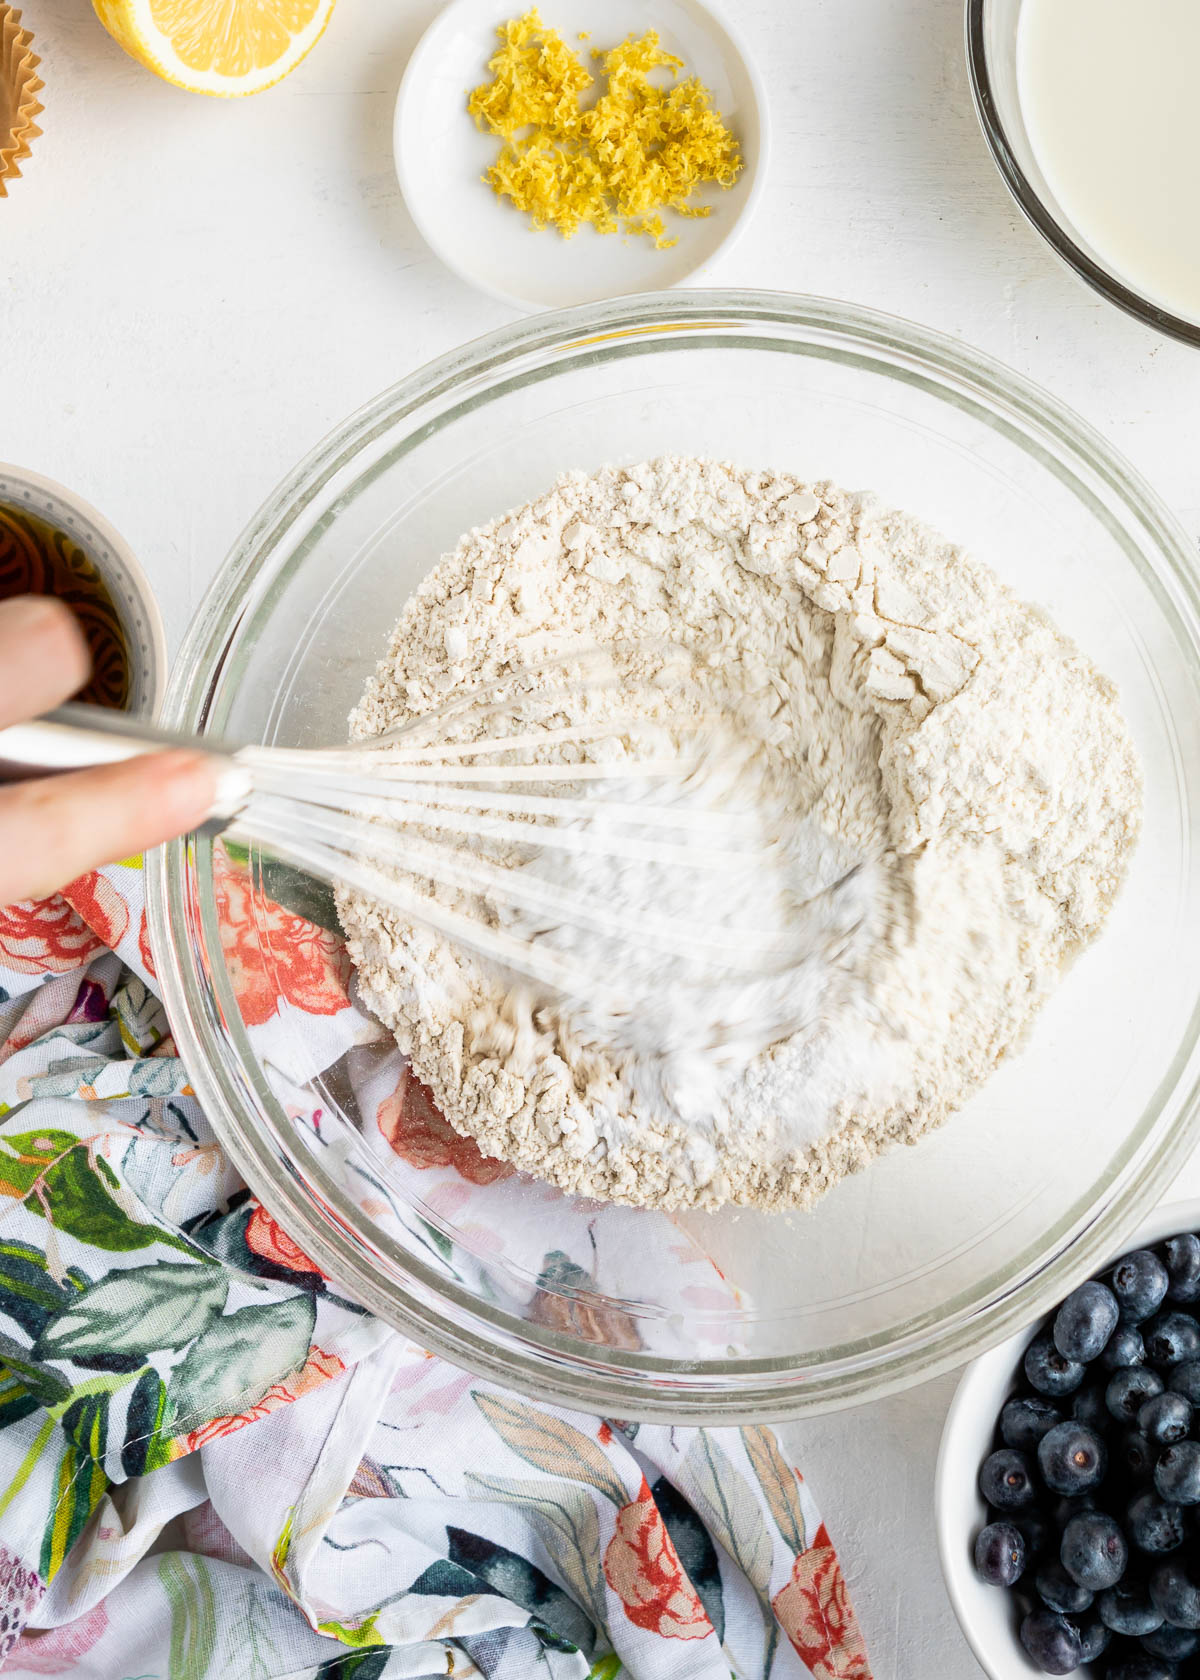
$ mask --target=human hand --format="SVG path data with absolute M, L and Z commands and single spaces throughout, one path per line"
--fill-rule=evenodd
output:
M 172 749 L 120 763 L 23 782 L 0 788 L 0 905 L 46 896 L 90 869 L 140 852 L 203 823 L 213 802 L 220 768 L 202 753 Z M 37 716 L 76 694 L 90 676 L 90 655 L 82 631 L 68 607 L 50 597 L 22 596 L 0 603 L 0 728 Z

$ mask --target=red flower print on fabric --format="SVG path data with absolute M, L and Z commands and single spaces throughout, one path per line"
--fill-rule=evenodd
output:
M 138 937 L 138 949 L 139 957 L 148 976 L 153 980 L 157 977 L 149 935 L 147 916 L 146 912 L 143 908 Z
M 214 850 L 214 884 L 224 958 L 245 1023 L 249 1026 L 264 1025 L 276 1012 L 281 998 L 309 1014 L 332 1015 L 347 1007 L 350 964 L 342 939 L 276 904 L 252 883 L 249 870 L 237 867 L 219 847 Z
M 102 1601 L 89 1612 L 76 1620 L 51 1630 L 27 1630 L 13 1647 L 13 1667 L 22 1672 L 50 1675 L 66 1675 L 76 1671 L 80 1661 L 104 1635 L 109 1624 L 105 1607 Z
M 316 1265 L 261 1205 L 255 1205 L 245 1231 L 245 1240 L 251 1251 L 263 1259 L 290 1270 L 324 1275 Z
M 130 912 L 127 904 L 107 878 L 98 871 L 91 871 L 65 887 L 60 894 L 108 949 L 115 949 L 128 930 L 130 922 Z
M 487 1185 L 506 1178 L 515 1170 L 509 1163 L 482 1155 L 475 1141 L 458 1133 L 441 1114 L 430 1090 L 406 1067 L 397 1090 L 380 1105 L 377 1116 L 379 1130 L 394 1152 L 408 1163 L 420 1169 L 452 1167 L 462 1178 L 476 1185 Z
M 55 895 L 47 899 L 0 908 L 0 965 L 20 974 L 66 973 L 87 963 L 103 946 L 103 942 L 62 897 Z
M 172 1459 L 183 1456 L 265 1417 L 283 1405 L 289 1404 L 345 1372 L 345 1364 L 339 1357 L 313 1346 L 305 1364 L 285 1380 L 273 1385 L 254 1407 L 241 1414 L 217 1417 L 184 1436 L 176 1438 L 172 1444 Z
M 775 1615 L 798 1656 L 807 1666 L 816 1680 L 872 1680 L 865 1644 L 852 1607 L 837 1557 L 824 1524 L 820 1525 L 811 1546 L 796 1557 L 790 1580 L 772 1600 Z
M 643 1477 L 638 1498 L 622 1507 L 616 1518 L 616 1529 L 602 1560 L 606 1580 L 634 1624 L 661 1637 L 684 1640 L 703 1639 L 714 1629 L 682 1566 L 647 1483 Z

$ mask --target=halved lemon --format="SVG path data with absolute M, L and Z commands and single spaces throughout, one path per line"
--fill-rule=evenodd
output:
M 336 0 L 93 0 L 94 9 L 105 27 L 127 52 L 162 78 L 192 91 L 219 96 L 240 96 L 259 92 L 281 80 L 304 58 L 323 32 Z

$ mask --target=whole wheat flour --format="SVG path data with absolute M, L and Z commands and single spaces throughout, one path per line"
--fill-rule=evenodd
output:
M 1097 935 L 1122 880 L 1141 820 L 1141 773 L 1113 686 L 1038 609 L 1018 600 L 991 572 L 915 519 L 833 486 L 696 459 L 666 458 L 639 466 L 565 475 L 547 494 L 466 535 L 410 599 L 350 725 L 361 739 L 431 710 L 456 689 L 549 659 L 570 644 L 626 645 L 650 638 L 682 644 L 736 694 L 771 783 L 794 814 L 816 886 L 862 860 L 871 909 L 835 964 L 816 975 L 797 1030 L 736 1060 L 677 1056 L 656 1086 L 628 1044 L 605 1043 L 584 1011 L 529 1009 L 479 961 L 357 895 L 338 899 L 364 1002 L 388 1024 L 453 1125 L 493 1154 L 579 1194 L 669 1208 L 739 1202 L 774 1208 L 804 1205 L 895 1141 L 912 1141 L 957 1109 L 1022 1037 L 1070 958 Z

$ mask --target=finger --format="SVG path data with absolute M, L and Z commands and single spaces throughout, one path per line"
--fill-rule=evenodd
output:
M 86 640 L 75 616 L 64 604 L 51 597 L 20 596 L 0 603 L 0 727 L 36 716 L 66 700 L 86 685 L 92 664 Z
M 118 764 L 21 783 L 0 790 L 0 905 L 45 896 L 88 870 L 137 853 L 200 825 L 212 810 L 222 769 L 218 761 L 196 752 L 172 751 L 149 755 Z

